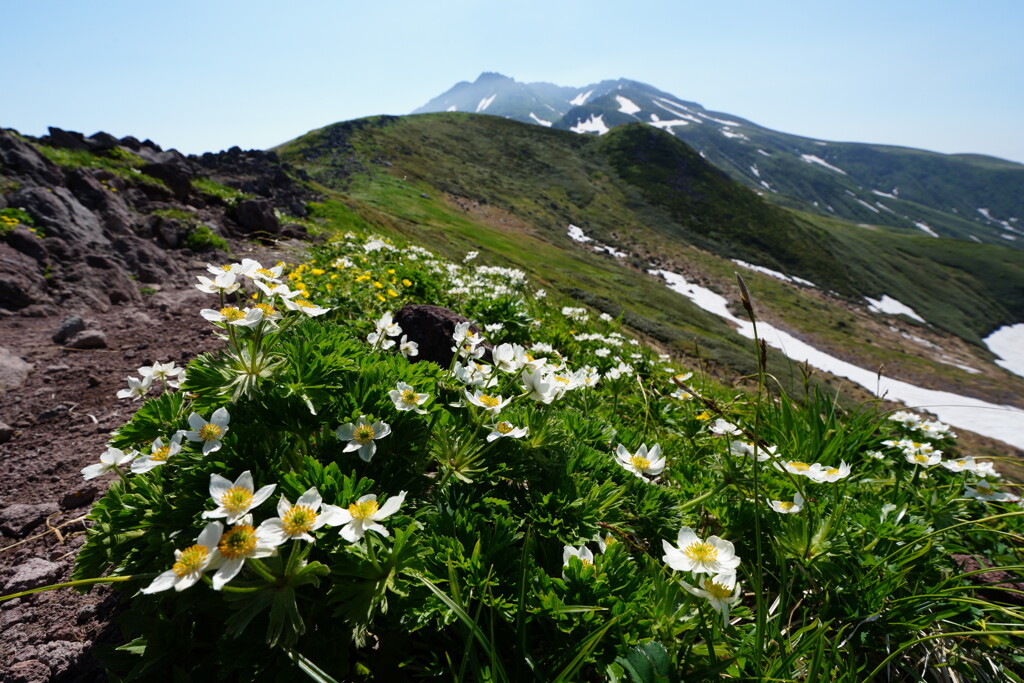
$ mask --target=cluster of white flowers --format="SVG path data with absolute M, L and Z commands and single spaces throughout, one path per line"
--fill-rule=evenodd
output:
M 136 400 L 143 398 L 153 386 L 154 382 L 158 380 L 162 383 L 164 390 L 171 388 L 178 389 L 185 380 L 185 370 L 171 361 L 166 363 L 156 362 L 149 366 L 142 366 L 138 368 L 139 377 L 127 376 L 128 387 L 117 392 L 117 398 L 132 398 Z
M 206 320 L 225 327 L 257 328 L 264 321 L 272 327 L 282 317 L 275 303 L 289 310 L 302 312 L 305 316 L 316 317 L 331 310 L 316 305 L 304 298 L 304 290 L 292 290 L 281 281 L 284 264 L 278 264 L 271 268 L 266 268 L 257 261 L 246 258 L 240 262 L 218 266 L 208 265 L 206 269 L 216 277 L 212 280 L 204 276 L 196 276 L 201 283 L 195 286 L 202 292 L 220 295 L 222 307 L 218 309 L 203 309 L 200 313 Z M 242 282 L 239 278 L 250 281 L 260 293 L 256 294 L 257 304 L 244 308 L 224 304 L 224 297 L 241 289 Z
M 929 420 L 919 415 L 906 411 L 896 411 L 889 416 L 889 420 L 901 424 L 906 428 L 916 431 L 934 438 L 955 438 L 956 434 L 952 432 L 949 426 L 937 420 Z
M 818 463 L 809 464 L 801 461 L 791 460 L 789 461 L 777 461 L 773 463 L 774 467 L 780 471 L 784 470 L 792 474 L 806 477 L 815 483 L 829 483 L 838 481 L 850 475 L 852 467 L 843 460 L 839 466 L 829 466 Z
M 210 474 L 209 494 L 216 507 L 201 514 L 204 519 L 225 520 L 211 522 L 200 533 L 195 544 L 183 550 L 175 550 L 175 562 L 172 568 L 158 575 L 150 585 L 142 589 L 141 593 L 154 593 L 170 589 L 181 591 L 195 584 L 206 572 L 216 570 L 211 582 L 214 590 L 220 590 L 239 573 L 247 561 L 256 560 L 277 554 L 279 546 L 291 540 L 313 542 L 311 533 L 325 527 L 341 526 L 340 535 L 349 542 L 358 542 L 368 530 L 388 537 L 389 531 L 378 522 L 395 513 L 404 501 L 407 492 L 403 491 L 380 507 L 372 494 L 361 497 L 346 509 L 335 505 L 325 504 L 316 488 L 310 488 L 299 497 L 294 505 L 281 495 L 277 507 L 278 516 L 264 520 L 257 528 L 253 526 L 253 511 L 273 494 L 277 484 L 270 484 L 256 489 L 251 471 L 245 471 L 233 481 L 219 474 Z
M 417 342 L 409 340 L 407 335 L 403 334 L 401 326 L 393 320 L 392 312 L 387 312 L 376 322 L 374 331 L 368 334 L 366 341 L 370 344 L 373 349 L 386 350 L 395 346 L 396 342 L 393 338 L 402 335 L 397 344 L 400 353 L 407 358 L 416 356 L 419 352 Z
M 589 313 L 587 309 L 582 307 L 567 307 L 562 307 L 561 311 L 562 315 L 577 322 L 586 322 L 589 318 Z
M 756 458 L 758 462 L 763 462 L 771 459 L 777 454 L 777 447 L 773 445 L 756 445 L 751 441 L 734 440 L 730 442 L 730 453 L 735 456 L 748 457 L 753 458 L 756 451 Z

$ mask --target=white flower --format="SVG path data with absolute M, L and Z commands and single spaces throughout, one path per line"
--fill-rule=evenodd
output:
M 517 360 L 516 344 L 503 343 L 492 349 L 492 359 L 495 366 L 503 372 L 510 373 L 518 371 L 521 367 Z
M 483 364 L 477 361 L 469 361 L 464 365 L 456 363 L 453 369 L 456 378 L 465 385 L 479 387 L 489 387 L 497 384 L 497 379 L 491 376 L 492 370 L 492 366 Z
M 181 441 L 184 435 L 184 431 L 178 431 L 172 436 L 167 445 L 164 445 L 162 438 L 158 437 L 153 441 L 151 453 L 143 455 L 132 462 L 131 467 L 131 471 L 136 474 L 146 472 L 156 467 L 166 463 L 168 459 L 180 452 L 181 446 Z
M 792 502 L 788 501 L 770 500 L 770 507 L 775 511 L 782 514 L 794 514 L 801 511 L 805 500 L 798 491 L 794 496 Z
M 817 464 L 803 474 L 816 483 L 830 482 L 834 482 L 844 478 L 850 474 L 851 470 L 850 466 L 844 461 L 837 467 L 831 467 Z
M 150 594 L 173 588 L 179 592 L 195 584 L 207 570 L 218 567 L 221 559 L 216 550 L 223 531 L 223 524 L 219 522 L 212 522 L 205 527 L 198 537 L 196 544 L 182 550 L 175 550 L 175 562 L 171 569 L 159 574 L 148 587 L 139 590 L 145 594 Z
M 905 457 L 908 463 L 928 467 L 934 466 L 942 461 L 942 456 L 940 451 L 933 451 L 929 453 L 922 452 L 905 453 Z
M 246 521 L 231 527 L 222 534 L 217 546 L 217 556 L 214 561 L 220 565 L 212 580 L 214 590 L 221 590 L 225 584 L 237 575 L 247 559 L 273 556 L 281 542 L 271 528 L 262 525 L 257 529 Z
M 718 417 L 713 424 L 709 426 L 709 430 L 713 433 L 719 435 L 739 435 L 743 432 L 736 425 Z
M 982 479 L 974 483 L 974 486 L 965 485 L 964 498 L 970 498 L 984 502 L 1016 502 L 1021 499 L 1017 496 L 1007 492 L 994 489 L 986 480 Z
M 594 351 L 594 354 L 598 357 L 602 358 L 610 356 L 611 351 L 607 348 L 602 347 Z
M 502 437 L 515 438 L 522 438 L 528 434 L 528 428 L 524 427 L 517 428 L 509 422 L 505 421 L 499 421 L 493 428 L 491 432 L 487 435 L 486 440 L 490 442 Z
M 601 376 L 597 368 L 590 366 L 586 366 L 576 371 L 572 380 L 575 387 L 585 387 L 592 388 L 596 386 L 600 380 Z
M 737 456 L 753 457 L 755 450 L 755 446 L 753 442 L 735 440 L 730 443 L 730 454 Z M 757 462 L 763 462 L 768 460 L 777 452 L 777 447 L 773 445 L 767 446 L 759 446 L 757 448 Z
M 955 460 L 945 460 L 941 462 L 941 466 L 952 472 L 976 472 L 977 467 L 972 455 L 967 457 Z
M 473 250 L 466 253 L 465 258 L 464 256 L 463 262 L 466 263 L 475 259 L 479 255 L 478 251 Z
M 125 453 L 121 450 L 110 446 L 100 457 L 100 462 L 86 467 L 81 470 L 84 479 L 89 480 L 113 471 L 117 470 L 119 466 L 128 463 L 138 454 L 134 452 Z
M 264 281 L 272 283 L 278 283 L 283 271 L 283 264 L 278 264 L 271 268 L 265 268 L 257 261 L 250 259 L 243 259 L 241 266 L 241 274 L 255 281 Z
M 918 427 L 919 431 L 923 432 L 924 434 L 939 438 L 947 437 L 951 438 L 955 438 L 956 434 L 950 430 L 950 426 L 938 421 L 924 421 Z
M 396 386 L 396 389 L 388 393 L 396 408 L 401 411 L 407 411 L 411 410 L 420 414 L 425 414 L 427 411 L 420 406 L 430 398 L 428 394 L 418 394 L 409 384 L 399 381 Z
M 631 454 L 623 444 L 619 444 L 616 450 L 617 462 L 625 469 L 633 473 L 638 477 L 646 481 L 651 481 L 647 477 L 655 477 L 661 474 L 666 465 L 666 459 L 661 455 L 660 444 L 656 444 L 648 451 L 646 444 L 642 444 L 635 454 Z
M 127 389 L 121 389 L 116 394 L 118 398 L 132 398 L 136 400 L 143 398 L 151 387 L 152 381 L 152 377 L 145 377 L 141 380 L 130 376 L 126 378 L 129 385 Z
M 491 334 L 495 334 L 503 330 L 505 326 L 504 323 L 497 323 L 485 324 L 484 328 L 487 333 Z
M 395 337 L 402 334 L 402 328 L 397 323 L 393 321 L 393 316 L 391 312 L 386 312 L 375 324 L 376 331 L 390 337 Z
M 170 386 L 177 387 L 176 381 L 186 372 L 183 368 L 179 367 L 172 361 L 166 363 L 154 362 L 152 366 L 141 366 L 138 370 L 139 375 L 145 379 L 154 380 L 158 379 L 165 382 Z
M 735 572 L 731 570 L 717 574 L 713 577 L 706 577 L 701 583 L 701 587 L 694 587 L 682 581 L 682 587 L 693 595 L 707 599 L 713 609 L 722 614 L 724 623 L 728 623 L 729 608 L 739 600 L 741 592 Z
M 258 529 L 264 529 L 268 536 L 279 545 L 289 540 L 301 539 L 312 543 L 314 539 L 309 533 L 326 526 L 335 526 L 342 523 L 342 507 L 322 503 L 322 498 L 314 486 L 301 495 L 293 506 L 284 496 L 280 497 L 277 507 L 278 517 L 265 520 Z
M 572 559 L 575 558 L 579 560 L 583 567 L 588 567 L 592 568 L 594 564 L 594 556 L 592 551 L 584 545 L 577 547 L 565 545 L 563 549 L 563 568 L 568 567 Z
M 209 422 L 197 413 L 193 412 L 187 419 L 192 430 L 185 432 L 185 437 L 191 441 L 204 441 L 202 452 L 204 456 L 221 448 L 223 438 L 228 429 L 228 424 L 230 420 L 230 416 L 226 408 L 222 407 L 214 411 Z
M 204 293 L 219 294 L 230 294 L 238 290 L 240 286 L 236 279 L 236 273 L 229 271 L 222 271 L 212 280 L 204 276 L 196 276 L 200 283 L 195 287 Z
M 923 417 L 907 411 L 896 411 L 889 416 L 889 420 L 902 424 L 912 429 L 916 429 L 923 421 Z
M 367 531 L 374 531 L 384 536 L 389 536 L 387 529 L 377 523 L 395 513 L 403 503 L 408 492 L 402 490 L 398 495 L 390 498 L 382 506 L 378 506 L 376 495 L 370 494 L 361 497 L 346 509 L 342 509 L 338 517 L 338 524 L 344 524 L 340 531 L 342 537 L 349 542 L 355 542 L 362 538 Z
M 496 415 L 511 401 L 511 398 L 504 399 L 499 395 L 491 395 L 483 393 L 481 389 L 478 389 L 471 395 L 468 390 L 464 390 L 468 402 Z
M 395 346 L 396 342 L 387 338 L 386 334 L 378 330 L 375 330 L 367 335 L 366 341 L 375 349 L 387 350 Z
M 534 295 L 537 300 L 542 299 L 546 297 L 546 290 L 544 289 L 540 289 L 536 291 Z
M 783 470 L 797 475 L 806 476 L 813 479 L 819 476 L 822 467 L 819 463 L 810 464 L 800 461 L 783 461 L 781 464 L 778 462 L 773 463 L 776 469 Z
M 539 369 L 533 370 L 528 367 L 522 371 L 521 378 L 523 382 L 523 387 L 529 398 L 548 405 L 561 395 L 562 391 L 559 387 L 555 386 L 552 375 L 546 373 Z
M 252 474 L 247 470 L 240 475 L 233 484 L 229 479 L 215 473 L 211 474 L 209 490 L 210 496 L 218 506 L 215 510 L 204 512 L 201 517 L 211 519 L 225 517 L 228 524 L 234 524 L 267 499 L 274 491 L 276 484 L 266 485 L 255 492 Z
M 200 311 L 200 315 L 205 319 L 211 322 L 244 327 L 255 327 L 263 318 L 264 312 L 260 307 L 249 308 L 244 311 L 235 306 L 227 306 L 218 310 L 212 309 L 204 309 Z
M 599 317 L 602 321 L 606 322 L 610 322 L 614 319 L 613 318 L 612 316 L 606 313 L 602 312 Z
M 290 310 L 298 310 L 310 317 L 315 317 L 326 313 L 332 309 L 320 307 L 304 299 L 300 298 L 289 299 L 287 298 L 282 300 L 286 308 Z
M 683 527 L 679 532 L 676 546 L 663 539 L 664 556 L 662 560 L 674 570 L 698 573 L 714 574 L 732 570 L 739 566 L 740 560 L 735 554 L 734 545 L 728 541 L 713 535 L 703 542 L 690 527 Z
M 390 425 L 380 421 L 370 423 L 365 416 L 360 416 L 356 423 L 349 423 L 339 426 L 335 433 L 340 440 L 349 442 L 342 452 L 349 452 L 357 450 L 360 458 L 369 463 L 376 451 L 375 439 L 383 438 L 391 433 Z
M 413 357 L 418 355 L 418 343 L 414 341 L 409 341 L 407 335 L 403 334 L 399 344 L 399 350 L 401 354 L 407 358 Z
M 277 296 L 285 300 L 297 297 L 302 294 L 302 290 L 291 290 L 286 284 L 280 284 L 268 285 L 259 280 L 253 280 L 256 287 L 269 297 Z

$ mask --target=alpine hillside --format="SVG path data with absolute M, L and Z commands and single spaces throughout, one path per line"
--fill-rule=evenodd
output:
M 903 147 L 818 140 L 771 130 L 736 115 L 713 111 L 645 84 L 626 79 L 608 80 L 580 87 L 563 87 L 545 83 L 521 83 L 497 73 L 483 73 L 474 83 L 460 82 L 413 113 L 456 111 L 494 115 L 546 127 L 602 135 L 617 126 L 639 122 L 670 132 L 736 181 L 751 188 L 777 204 L 898 232 L 962 239 L 1024 248 L 1024 165 L 988 156 L 967 154 L 947 155 Z
M 1024 269 L 1019 252 L 1004 245 L 934 238 L 919 231 L 869 230 L 852 223 L 777 206 L 731 179 L 679 139 L 652 126 L 637 123 L 615 127 L 603 136 L 590 136 L 489 116 L 450 112 L 402 117 L 377 117 L 333 124 L 276 148 L 282 160 L 305 171 L 317 189 L 346 207 L 313 205 L 312 217 L 410 239 L 455 257 L 474 249 L 488 263 L 519 268 L 550 288 L 616 317 L 670 351 L 686 356 L 726 377 L 744 376 L 755 367 L 750 345 L 730 324 L 665 286 L 668 272 L 725 296 L 742 317 L 735 273 L 743 273 L 759 315 L 838 357 L 919 385 L 975 396 L 997 404 L 1015 403 L 1024 392 L 1022 379 L 992 364 L 994 358 L 981 341 L 992 330 L 1024 320 Z M 803 371 L 772 349 L 768 365 L 784 385 L 797 389 Z M 868 302 L 898 301 L 909 314 Z

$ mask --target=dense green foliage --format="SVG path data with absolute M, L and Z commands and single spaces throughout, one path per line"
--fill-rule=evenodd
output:
M 76 578 L 136 576 L 123 622 L 127 641 L 107 662 L 127 679 L 216 677 L 234 680 L 294 680 L 300 670 L 316 680 L 690 680 L 723 676 L 749 680 L 872 680 L 884 671 L 903 679 L 1023 680 L 1024 618 L 1010 593 L 984 591 L 956 558 L 971 554 L 1019 575 L 1021 518 L 1015 495 L 993 483 L 992 466 L 957 457 L 955 439 L 945 426 L 903 413 L 885 416 L 868 404 L 848 412 L 821 392 L 767 398 L 762 365 L 754 395 L 738 396 L 682 369 L 625 334 L 612 316 L 542 295 L 515 270 L 478 264 L 470 253 L 459 266 L 418 247 L 350 233 L 289 272 L 243 261 L 202 284 L 220 303 L 202 313 L 225 333 L 225 348 L 191 362 L 182 388 L 146 400 L 130 422 L 115 433 L 105 460 L 87 473 L 116 470 L 121 478 L 93 508 L 92 527 L 76 566 Z M 480 325 L 457 330 L 450 366 L 419 361 L 390 314 L 405 303 L 444 304 Z M 483 334 L 491 351 L 477 360 Z

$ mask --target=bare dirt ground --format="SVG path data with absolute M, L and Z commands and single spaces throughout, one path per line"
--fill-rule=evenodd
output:
M 0 596 L 69 580 L 76 551 L 82 544 L 90 505 L 116 477 L 111 474 L 86 482 L 80 469 L 99 461 L 111 432 L 126 422 L 140 402 L 115 397 L 118 390 L 127 387 L 126 376 L 137 374 L 137 367 L 171 360 L 183 367 L 197 354 L 220 346 L 211 325 L 197 314 L 211 303 L 208 295 L 194 289 L 195 275 L 204 272 L 205 262 L 195 262 L 189 269 L 192 275 L 180 277 L 143 301 L 110 307 L 109 311 L 71 310 L 44 317 L 0 316 L 0 345 L 32 366 L 22 385 L 0 395 L 0 422 L 7 424 L 9 437 L 0 447 Z M 94 656 L 95 649 L 121 644 L 115 620 L 119 597 L 102 585 L 82 594 L 67 588 L 0 602 L 0 681 L 101 681 L 106 679 Z M 67 315 L 76 314 L 106 336 L 105 348 L 71 349 L 53 341 L 53 335 Z

